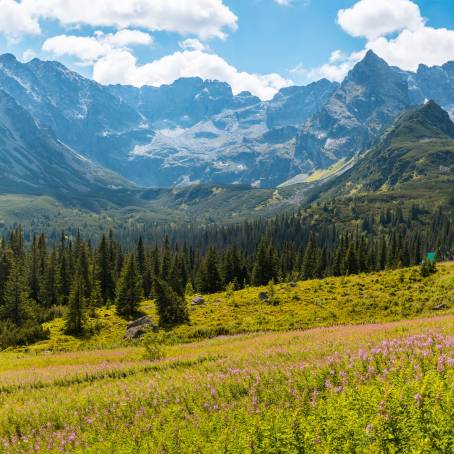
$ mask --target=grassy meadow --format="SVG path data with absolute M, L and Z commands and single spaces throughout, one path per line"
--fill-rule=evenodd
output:
M 48 452 L 113 453 L 397 453 L 454 452 L 454 263 L 439 265 L 437 274 L 423 279 L 416 269 L 410 269 L 297 283 L 296 287 L 284 284 L 275 287 L 276 306 L 259 300 L 258 293 L 267 289 L 249 288 L 241 291 L 207 296 L 205 304 L 191 308 L 191 323 L 174 328 L 166 333 L 163 359 L 147 360 L 140 342 L 127 343 L 122 340 L 126 322 L 115 315 L 114 308 L 99 310 L 96 318 L 91 318 L 92 336 L 80 340 L 62 335 L 62 320 L 52 321 L 50 339 L 25 349 L 8 350 L 0 354 L 0 453 Z M 153 301 L 146 301 L 141 308 L 155 318 Z M 442 303 L 443 310 L 434 311 Z
M 315 327 L 388 321 L 425 316 L 434 313 L 433 307 L 445 305 L 444 312 L 454 312 L 454 262 L 439 264 L 437 273 L 425 278 L 421 277 L 418 267 L 345 277 L 296 282 L 296 287 L 285 283 L 274 286 L 276 305 L 259 300 L 260 292 L 270 292 L 267 287 L 253 287 L 234 292 L 225 292 L 204 296 L 205 304 L 198 306 L 191 306 L 192 297 L 187 297 L 190 310 L 190 322 L 168 329 L 164 336 L 168 344 L 194 341 L 218 336 L 265 331 L 282 331 L 306 329 Z M 64 319 L 57 319 L 44 325 L 51 331 L 50 338 L 25 349 L 33 352 L 63 350 L 71 351 L 76 350 L 130 346 L 123 339 L 127 321 L 116 315 L 114 306 L 99 309 L 95 317 L 88 321 L 90 335 L 83 338 L 75 338 L 64 334 Z M 158 318 L 153 301 L 143 301 L 141 311 L 158 323 Z

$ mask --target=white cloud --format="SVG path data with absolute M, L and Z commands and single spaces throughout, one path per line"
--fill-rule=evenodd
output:
M 32 17 L 26 7 L 22 3 L 18 3 L 14 0 L 0 0 L 0 32 L 3 32 L 8 38 L 14 40 L 19 38 L 23 35 L 29 34 L 34 35 L 41 33 L 40 25 L 36 18 Z
M 187 50 L 209 51 L 210 51 L 210 47 L 197 39 L 196 39 L 189 38 L 181 42 L 179 42 L 179 45 L 182 49 Z
M 36 51 L 32 49 L 28 49 L 24 51 L 22 55 L 22 60 L 25 62 L 27 62 L 31 60 L 36 57 L 38 55 Z
M 274 0 L 278 5 L 285 6 L 289 6 L 292 2 L 292 0 Z
M 365 55 L 366 51 L 356 52 L 346 56 L 342 51 L 337 50 L 331 53 L 329 62 L 320 66 L 312 68 L 306 68 L 302 65 L 299 65 L 290 71 L 292 75 L 304 83 L 316 81 L 325 78 L 332 81 L 341 82 L 355 64 L 359 62 Z
M 13 17 L 17 27 L 17 34 L 24 33 L 39 32 L 38 19 L 47 19 L 56 20 L 64 26 L 77 25 L 86 25 L 94 27 L 141 28 L 151 31 L 157 30 L 174 32 L 184 35 L 193 34 L 203 39 L 216 37 L 225 38 L 227 30 L 235 30 L 237 26 L 237 16 L 220 0 L 87 0 L 22 0 L 18 2 L 11 0 L 0 0 L 3 21 L 0 25 L 0 31 L 7 33 L 16 30 L 15 24 L 10 24 L 9 17 Z
M 147 33 L 135 30 L 122 30 L 114 34 L 105 34 L 99 31 L 93 36 L 60 35 L 47 39 L 42 46 L 42 50 L 51 54 L 56 57 L 70 56 L 78 58 L 84 64 L 92 64 L 100 58 L 109 54 L 116 49 L 127 49 L 127 45 L 151 45 L 154 39 Z
M 429 27 L 423 27 L 416 30 L 404 30 L 396 37 L 392 39 L 381 37 L 373 41 L 367 43 L 367 48 L 371 49 L 383 58 L 390 64 L 399 67 L 404 70 L 415 71 L 421 62 L 429 66 L 440 65 L 450 61 L 454 60 L 454 30 L 450 30 L 443 28 L 437 29 Z
M 340 82 L 352 67 L 362 58 L 367 50 L 371 49 L 391 65 L 399 67 L 404 70 L 415 71 L 421 63 L 429 66 L 440 65 L 448 61 L 454 60 L 454 30 L 443 28 L 434 28 L 427 26 L 417 4 L 409 0 L 360 0 L 352 8 L 340 10 L 338 14 L 338 21 L 341 27 L 352 36 L 367 38 L 367 43 L 362 51 L 346 55 L 339 50 L 332 53 L 329 62 L 316 68 L 306 68 L 300 65 L 293 69 L 292 73 L 303 80 L 310 81 L 323 77 Z
M 424 24 L 418 5 L 409 0 L 360 0 L 351 8 L 347 9 L 343 9 L 338 12 L 338 22 L 345 31 L 352 36 L 357 37 L 364 37 L 370 40 L 406 29 L 411 30 L 415 30 L 422 27 Z
M 125 29 L 126 30 L 121 30 L 114 34 L 107 34 L 105 35 L 101 32 L 97 32 L 96 35 L 107 42 L 113 46 L 143 45 L 148 45 L 152 44 L 153 40 L 152 36 L 149 34 L 141 31 Z
M 120 83 L 138 86 L 148 85 L 157 86 L 174 82 L 177 78 L 197 76 L 203 79 L 214 79 L 226 82 L 230 84 L 235 95 L 242 91 L 249 91 L 264 100 L 272 98 L 279 89 L 292 84 L 292 82 L 283 78 L 277 74 L 268 74 L 264 75 L 241 72 L 217 55 L 208 53 L 198 50 L 186 50 L 175 53 L 141 66 L 130 52 L 125 50 L 115 50 L 99 60 L 94 64 L 93 75 L 94 79 L 103 84 Z

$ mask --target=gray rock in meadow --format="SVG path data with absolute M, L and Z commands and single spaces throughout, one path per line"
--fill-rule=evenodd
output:
M 127 339 L 136 339 L 143 335 L 147 330 L 151 327 L 154 332 L 156 332 L 158 328 L 148 316 L 144 316 L 136 320 L 129 322 L 127 326 L 126 332 L 124 338 Z
M 269 297 L 267 292 L 260 292 L 258 295 L 259 300 L 262 301 L 266 301 Z
M 200 305 L 205 303 L 205 301 L 203 297 L 201 296 L 197 296 L 193 298 L 192 303 L 194 305 Z

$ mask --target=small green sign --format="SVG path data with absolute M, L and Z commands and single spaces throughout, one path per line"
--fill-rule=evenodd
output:
M 427 255 L 427 259 L 432 263 L 434 263 L 436 260 L 436 252 L 428 252 Z

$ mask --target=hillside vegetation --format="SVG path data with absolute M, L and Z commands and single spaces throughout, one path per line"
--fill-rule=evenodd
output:
M 191 305 L 192 297 L 188 297 L 190 322 L 167 329 L 164 340 L 168 343 L 188 342 L 221 335 L 267 331 L 282 331 L 343 324 L 356 324 L 395 320 L 432 314 L 438 310 L 454 312 L 454 262 L 438 264 L 438 272 L 430 277 L 422 278 L 418 267 L 352 276 L 304 281 L 293 284 L 285 283 L 277 285 L 271 290 L 267 287 L 251 287 L 239 291 L 218 293 L 205 296 L 205 303 L 199 306 Z M 64 319 L 57 319 L 44 325 L 51 333 L 50 338 L 27 348 L 34 351 L 53 350 L 67 350 L 128 345 L 123 339 L 127 321 L 117 315 L 114 307 L 98 309 L 96 318 L 90 318 L 87 331 L 93 335 L 80 338 L 64 335 Z M 156 309 L 153 301 L 144 301 L 140 309 L 158 323 Z M 268 293 L 268 300 L 263 301 L 258 297 L 262 293 Z M 274 290 L 274 299 L 270 302 L 270 294 Z
M 138 347 L 32 356 L 7 352 L 0 355 L 0 387 L 2 399 L 0 418 L 0 441 L 4 452 L 157 453 L 319 453 L 386 452 L 390 453 L 453 452 L 454 410 L 454 337 L 454 317 L 448 315 L 434 318 L 374 325 L 321 328 L 312 330 L 224 337 L 191 344 L 166 347 L 167 358 L 153 362 L 142 359 L 143 349 Z

